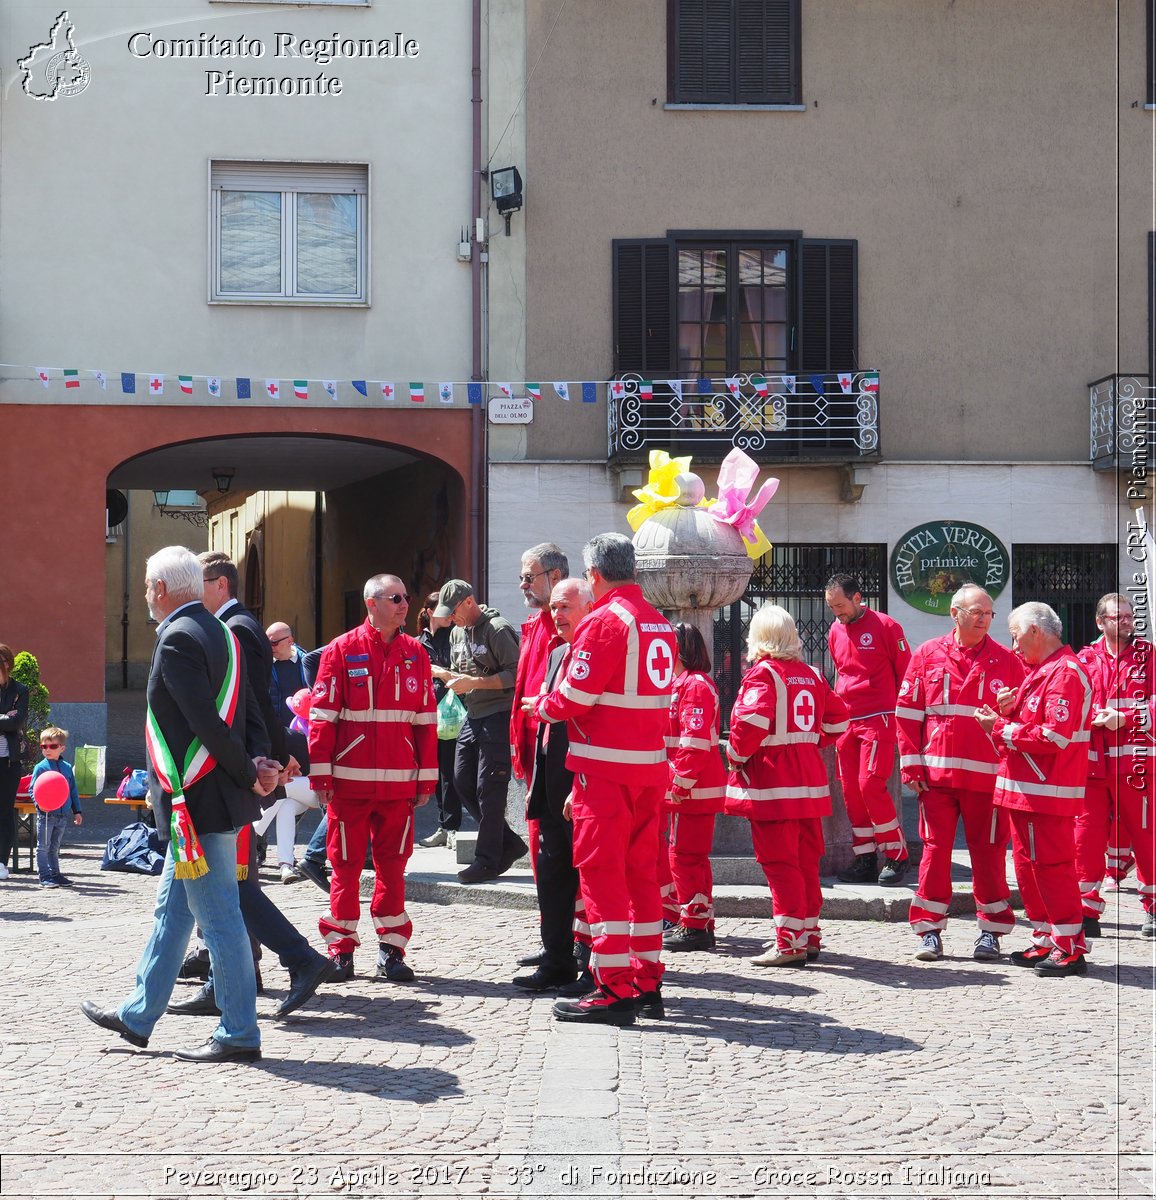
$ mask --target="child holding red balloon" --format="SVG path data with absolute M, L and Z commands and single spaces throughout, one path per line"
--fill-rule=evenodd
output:
M 37 865 L 41 886 L 54 888 L 70 884 L 60 872 L 59 853 L 69 819 L 78 827 L 84 823 L 74 774 L 70 765 L 62 756 L 67 745 L 68 731 L 50 725 L 40 734 L 40 747 L 44 756 L 33 769 L 30 790 L 37 809 Z

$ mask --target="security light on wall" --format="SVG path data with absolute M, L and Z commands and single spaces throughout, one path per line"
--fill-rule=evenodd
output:
M 499 212 L 505 219 L 505 228 L 506 236 L 510 236 L 510 218 L 513 213 L 521 210 L 523 206 L 523 181 L 517 168 L 513 166 L 492 171 L 490 177 L 492 198 Z

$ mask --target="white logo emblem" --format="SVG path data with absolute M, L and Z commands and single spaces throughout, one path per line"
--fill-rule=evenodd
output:
M 1003 681 L 997 678 L 991 682 L 990 688 L 993 693 L 997 693 L 1003 689 L 1004 685 Z
M 1038 710 L 1040 703 L 1040 696 L 1032 696 L 1028 701 L 1027 706 L 1028 710 L 1034 713 Z
M 899 692 L 900 696 L 907 694 L 910 689 L 910 681 L 905 679 L 901 685 Z
M 572 664 L 570 671 L 570 677 L 575 680 L 581 681 L 586 679 L 589 675 L 590 671 L 589 665 L 586 661 L 579 659 Z
M 74 28 L 67 10 L 61 12 L 53 25 L 47 42 L 32 46 L 27 56 L 18 60 L 23 91 L 32 98 L 45 101 L 53 101 L 60 97 L 68 98 L 79 94 L 88 86 L 90 75 L 90 64 L 77 52 L 74 40 Z
M 412 676 L 407 676 L 405 686 L 410 693 L 416 693 L 418 690 L 418 680 Z
M 703 729 L 703 718 L 697 715 L 693 715 L 687 718 L 686 724 L 687 728 L 693 731 L 697 731 Z
M 866 632 L 861 635 L 859 642 L 861 647 L 867 648 L 873 645 L 873 634 L 870 632 Z
M 653 684 L 660 689 L 664 689 L 669 686 L 673 678 L 673 669 L 674 665 L 671 653 L 667 645 L 661 641 L 652 641 L 648 647 L 646 664 L 647 672 Z
M 808 690 L 801 690 L 794 698 L 792 705 L 792 710 L 794 722 L 800 732 L 808 732 L 813 728 L 816 714 L 813 695 Z
M 1065 700 L 1060 700 L 1055 703 L 1053 711 L 1054 713 L 1054 720 L 1059 723 L 1065 723 L 1069 720 L 1070 714 L 1069 708 Z

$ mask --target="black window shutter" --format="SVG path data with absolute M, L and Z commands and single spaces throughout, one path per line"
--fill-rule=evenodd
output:
M 732 45 L 733 41 L 732 0 L 669 0 L 668 35 L 671 39 L 671 101 L 685 103 L 725 103 L 733 100 Z
M 736 101 L 740 103 L 797 103 L 802 92 L 798 86 L 799 9 L 797 0 L 735 0 L 736 58 Z
M 821 372 L 855 370 L 858 366 L 857 339 L 857 241 L 805 239 L 800 246 L 798 367 L 802 371 Z
M 640 239 L 613 241 L 614 331 L 614 364 L 616 373 L 636 372 L 648 375 L 670 372 L 671 364 L 671 252 L 667 239 Z

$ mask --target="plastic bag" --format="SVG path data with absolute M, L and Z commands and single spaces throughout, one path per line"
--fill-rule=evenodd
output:
M 447 690 L 437 705 L 437 736 L 439 740 L 456 740 L 466 717 L 466 712 L 464 706 L 456 693 Z
M 117 790 L 117 797 L 124 799 L 144 799 L 148 793 L 148 779 L 146 770 L 124 767 L 124 776 Z
M 86 798 L 99 796 L 105 785 L 106 748 L 101 746 L 82 745 L 75 750 L 74 773 L 79 795 Z

